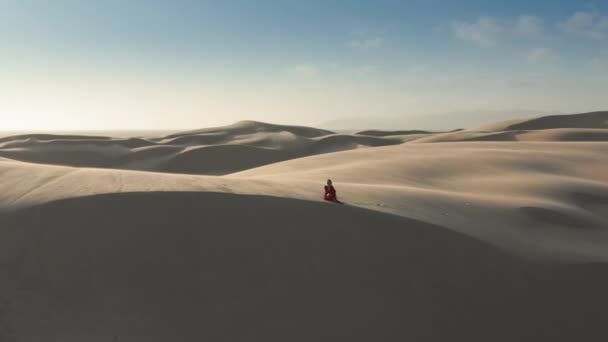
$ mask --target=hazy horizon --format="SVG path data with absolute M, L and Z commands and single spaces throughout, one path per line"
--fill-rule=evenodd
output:
M 410 117 L 382 117 L 378 118 L 362 117 L 338 118 L 307 125 L 296 122 L 269 122 L 258 120 L 251 120 L 246 118 L 214 125 L 159 129 L 133 128 L 123 128 L 55 129 L 35 128 L 16 130 L 8 130 L 0 127 L 0 136 L 7 136 L 15 134 L 46 133 L 84 134 L 89 135 L 107 135 L 122 136 L 132 136 L 156 134 L 168 134 L 196 129 L 227 126 L 243 121 L 252 121 L 265 122 L 271 124 L 283 125 L 306 126 L 329 129 L 337 131 L 351 131 L 367 129 L 393 130 L 398 129 L 417 129 L 440 130 L 463 128 L 473 128 L 483 124 L 514 119 L 522 119 L 537 116 L 563 114 L 559 112 L 548 112 L 524 110 L 506 111 L 477 110 L 466 112 L 444 113 L 428 115 L 414 115 Z
M 546 112 L 525 110 L 507 111 L 491 111 L 480 110 L 476 111 L 434 114 L 429 116 L 421 115 L 402 118 L 397 117 L 393 118 L 387 117 L 377 118 L 363 117 L 339 118 L 310 125 L 296 123 L 270 122 L 244 119 L 215 125 L 160 129 L 143 129 L 137 128 L 127 129 L 123 128 L 85 129 L 41 129 L 7 130 L 0 128 L 0 137 L 41 133 L 41 134 L 105 136 L 121 137 L 154 136 L 160 136 L 199 129 L 227 126 L 234 125 L 241 121 L 255 121 L 275 125 L 304 126 L 327 129 L 340 133 L 351 133 L 364 130 L 374 129 L 390 131 L 395 130 L 419 130 L 444 131 L 460 129 L 475 128 L 481 125 L 516 119 L 523 119 L 542 116 L 568 114 L 559 112 Z
M 479 124 L 484 117 L 475 118 L 478 112 L 503 113 L 486 117 L 490 123 L 518 113 L 579 113 L 608 109 L 603 90 L 608 82 L 608 6 L 597 1 L 578 3 L 570 1 L 511 1 L 507 3 L 476 0 L 454 2 L 428 1 L 356 1 L 344 3 L 267 1 L 262 3 L 239 1 L 208 2 L 174 1 L 115 1 L 94 2 L 74 1 L 0 1 L 1 84 L 0 111 L 3 131 L 78 131 L 153 130 L 168 131 L 226 125 L 243 119 L 285 124 L 316 126 L 335 121 L 354 122 L 363 118 L 376 119 L 383 128 L 397 122 L 400 128 L 432 128 L 458 121 L 446 121 L 446 114 L 457 113 L 467 126 Z M 412 121 L 423 126 L 402 127 Z

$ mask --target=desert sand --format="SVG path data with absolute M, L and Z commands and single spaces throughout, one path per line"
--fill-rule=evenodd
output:
M 229 126 L 184 132 L 160 137 L 124 138 L 35 134 L 0 138 L 0 341 L 558 341 L 602 341 L 608 338 L 608 265 L 608 111 L 510 121 L 454 132 L 401 131 L 385 132 L 371 129 L 348 135 L 313 128 L 244 121 Z M 331 177 L 345 206 L 322 201 L 322 185 Z

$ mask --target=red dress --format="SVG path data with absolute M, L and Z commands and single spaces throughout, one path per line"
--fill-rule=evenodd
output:
M 324 188 L 325 192 L 324 196 L 324 200 L 339 203 L 341 203 L 337 198 L 336 190 L 335 189 L 332 185 L 328 186 L 326 185 Z

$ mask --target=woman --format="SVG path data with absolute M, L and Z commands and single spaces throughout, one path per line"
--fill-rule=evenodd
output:
M 331 179 L 328 179 L 326 184 L 324 188 L 325 192 L 324 196 L 324 200 L 333 202 L 342 204 L 337 198 L 337 194 L 335 188 L 333 187 Z

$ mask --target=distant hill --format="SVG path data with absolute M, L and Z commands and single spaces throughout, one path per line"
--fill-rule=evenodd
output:
M 521 120 L 512 120 L 480 126 L 479 130 L 492 131 L 527 130 L 557 129 L 558 128 L 580 128 L 603 129 L 608 129 L 608 111 L 592 112 L 579 114 L 557 115 L 553 115 Z
M 579 114 L 557 115 L 543 116 L 529 119 L 511 120 L 483 125 L 477 128 L 429 136 L 424 136 L 414 141 L 418 143 L 445 142 L 480 141 L 608 141 L 608 111 L 601 111 Z

